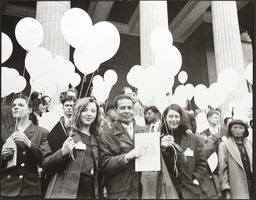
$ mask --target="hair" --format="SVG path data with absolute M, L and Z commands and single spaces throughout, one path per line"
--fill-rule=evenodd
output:
M 51 101 L 51 98 L 47 95 L 45 95 L 41 97 L 42 103 L 44 105 L 46 105 L 46 100 L 44 99 L 49 98 Z
M 100 130 L 101 119 L 101 115 L 98 103 L 91 97 L 85 97 L 87 98 L 82 98 L 77 100 L 75 104 L 74 109 L 72 120 L 72 124 L 74 125 L 76 129 L 81 130 L 82 126 L 82 125 L 80 121 L 80 116 L 82 111 L 87 107 L 89 103 L 93 103 L 96 105 L 97 111 L 96 117 L 93 123 L 91 124 L 90 129 L 91 134 L 93 134 L 98 135 Z
M 12 107 L 9 105 L 3 105 L 1 108 L 1 125 L 12 124 L 14 121 L 14 119 L 12 115 Z
M 32 105 L 32 107 L 34 112 L 38 112 L 41 117 L 42 115 L 42 113 L 39 108 L 39 105 L 42 104 L 42 100 L 40 99 L 34 99 L 32 102 L 33 107 Z
M 233 137 L 233 135 L 231 131 L 232 126 L 236 124 L 237 124 L 241 125 L 245 127 L 245 130 L 243 135 L 244 139 L 246 137 L 248 137 L 249 133 L 247 124 L 243 121 L 239 119 L 238 119 L 231 121 L 228 127 L 228 135 L 231 137 Z
M 187 112 L 188 118 L 189 118 L 189 122 L 191 127 L 192 132 L 195 133 L 196 133 L 197 125 L 196 120 L 194 116 L 194 115 L 189 112 Z
M 137 94 L 137 90 L 134 88 L 126 86 L 126 87 L 123 88 L 121 94 L 125 94 L 125 90 L 128 89 L 128 88 L 132 90 L 132 93 L 133 91 L 136 95 Z
M 126 95 L 122 94 L 117 96 L 116 96 L 114 101 L 114 105 L 116 109 L 118 106 L 118 101 L 124 99 L 132 100 L 131 101 L 133 105 L 133 100 L 131 99 L 132 98 Z
M 66 92 L 66 94 L 70 91 L 75 93 L 77 98 L 78 92 L 74 87 L 71 88 L 69 88 Z
M 72 96 L 66 96 L 64 97 L 60 100 L 63 105 L 64 105 L 66 101 L 74 101 L 75 103 L 76 99 L 76 98 Z
M 220 111 L 215 109 L 212 109 L 208 111 L 206 115 L 207 118 L 213 116 L 215 114 L 219 115 L 220 117 Z
M 152 112 L 156 113 L 156 114 L 161 112 L 156 108 L 158 107 L 155 106 L 150 106 L 145 109 L 145 114 L 149 111 L 147 110 L 152 110 Z
M 35 91 L 33 92 L 32 92 L 30 97 L 31 101 L 34 101 L 35 99 L 39 99 L 38 98 L 41 93 L 40 93 L 36 91 Z
M 33 111 L 33 104 L 31 100 L 26 96 L 24 94 L 16 93 L 18 94 L 14 95 L 12 103 L 13 105 L 14 100 L 19 99 L 24 99 L 26 102 L 28 106 L 28 108 L 32 109 L 32 111 L 29 116 L 29 118 L 32 122 L 33 124 L 38 126 L 38 120 L 36 116 Z
M 180 106 L 176 104 L 171 104 L 165 109 L 162 115 L 161 122 L 161 132 L 165 134 L 167 133 L 168 127 L 167 123 L 166 122 L 166 117 L 169 111 L 169 110 L 173 110 L 179 113 L 180 115 L 180 119 L 179 128 L 183 129 L 184 131 L 188 129 L 191 129 L 191 124 L 190 126 L 189 118 L 185 110 Z
M 113 109 L 115 109 L 115 105 L 113 104 L 109 104 L 106 108 L 105 114 L 106 113 L 110 110 Z
M 234 119 L 231 117 L 226 117 L 224 120 L 224 123 L 226 126 L 229 119 Z

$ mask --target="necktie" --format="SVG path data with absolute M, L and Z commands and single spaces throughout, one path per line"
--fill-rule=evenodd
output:
M 130 136 L 133 140 L 133 131 L 131 127 L 130 126 L 126 126 L 128 127 L 126 128 L 128 133 L 129 133 Z
M 151 128 L 151 132 L 154 132 L 154 124 Z

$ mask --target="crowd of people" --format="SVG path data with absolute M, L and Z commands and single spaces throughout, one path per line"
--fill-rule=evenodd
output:
M 209 108 L 206 114 L 209 127 L 198 133 L 196 115 L 202 111 L 189 111 L 177 104 L 171 104 L 161 113 L 156 106 L 144 106 L 140 101 L 134 89 L 126 86 L 115 99 L 113 104 L 100 104 L 93 96 L 89 97 L 79 98 L 76 90 L 72 88 L 65 92 L 60 99 L 62 106 L 63 114 L 57 123 L 61 125 L 65 137 L 60 146 L 53 148 L 54 141 L 50 141 L 49 135 L 60 134 L 55 127 L 50 131 L 40 126 L 40 117 L 45 113 L 50 111 L 51 98 L 34 91 L 29 98 L 21 94 L 15 95 L 10 105 L 6 104 L 1 109 L 2 119 L 0 143 L 1 147 L 1 197 L 77 198 L 92 199 L 208 199 L 251 199 L 253 190 L 252 143 L 252 121 L 246 122 L 241 119 L 234 119 L 232 115 L 225 117 L 222 124 L 220 120 L 222 115 L 221 110 Z M 134 146 L 135 134 L 160 131 L 160 157 L 161 167 L 160 171 L 148 171 L 136 172 L 135 167 L 135 159 L 140 158 L 140 151 Z

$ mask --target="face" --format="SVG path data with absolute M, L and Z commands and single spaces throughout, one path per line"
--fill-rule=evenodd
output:
M 28 107 L 28 105 L 25 99 L 19 98 L 17 99 L 15 99 L 12 105 L 12 114 L 14 118 L 21 119 L 22 117 L 24 118 L 29 117 L 29 115 L 32 111 L 32 109 Z
M 234 124 L 231 128 L 231 132 L 233 136 L 234 137 L 239 138 L 243 136 L 245 131 L 245 127 L 239 124 Z
M 48 106 L 49 108 L 51 101 L 52 100 L 48 97 L 46 97 L 45 100 L 45 106 Z
M 97 114 L 97 108 L 95 104 L 96 103 L 90 102 L 84 110 L 83 109 L 80 115 L 80 119 L 81 123 L 85 126 L 89 126 L 93 123 L 96 118 Z
M 206 142 L 208 140 L 208 136 L 207 135 L 203 133 L 201 136 L 203 141 Z
M 65 102 L 63 106 L 63 111 L 66 116 L 71 116 L 73 112 L 73 109 L 74 101 L 65 101 Z
M 131 100 L 127 99 L 120 99 L 119 101 L 118 99 L 116 112 L 117 116 L 117 119 L 123 123 L 128 124 L 132 121 L 133 117 L 133 104 Z
M 154 122 L 156 118 L 156 114 L 151 110 L 149 109 L 146 114 L 146 116 L 145 116 L 147 120 L 149 123 L 153 123 Z
M 117 117 L 117 115 L 115 109 L 110 109 L 108 112 L 109 117 L 110 117 L 113 122 L 116 121 Z
M 214 113 L 216 114 L 214 114 L 210 117 L 208 119 L 209 122 L 214 125 L 218 125 L 219 123 L 220 118 L 218 114 Z
M 177 129 L 179 127 L 180 119 L 180 115 L 177 111 L 170 109 L 166 116 L 166 120 L 167 124 L 170 129 Z

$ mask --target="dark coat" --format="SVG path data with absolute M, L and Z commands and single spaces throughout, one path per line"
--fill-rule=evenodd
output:
M 113 127 L 109 131 L 102 133 L 99 139 L 100 165 L 100 169 L 105 176 L 105 184 L 107 191 L 107 198 L 121 198 L 138 199 L 140 195 L 139 193 L 140 173 L 135 172 L 135 161 L 133 160 L 127 163 L 125 163 L 124 155 L 129 152 L 134 148 L 134 144 L 127 131 L 118 120 Z M 144 127 L 139 127 L 133 121 L 134 127 L 134 133 L 148 132 Z
M 200 194 L 201 194 L 201 186 L 197 185 L 192 182 L 195 177 L 198 180 L 201 185 L 203 183 L 204 177 L 206 173 L 207 163 L 203 153 L 203 143 L 200 137 L 197 136 L 191 133 L 186 133 L 185 131 L 181 131 L 180 133 L 181 135 L 182 133 L 180 146 L 183 151 L 183 157 L 185 153 L 185 152 L 189 147 L 193 152 L 193 156 L 186 156 L 187 161 L 183 162 L 185 161 L 178 162 L 180 161 L 178 160 L 182 158 L 181 154 L 178 158 L 177 163 L 180 162 L 179 163 L 180 167 L 179 171 L 181 179 L 181 193 L 184 199 L 198 199 Z M 168 148 L 166 148 L 166 151 L 163 151 L 165 162 L 167 166 L 169 164 L 168 160 L 173 158 L 174 160 L 173 155 L 168 155 Z
M 24 132 L 28 138 L 32 142 L 30 148 L 23 149 L 17 145 L 17 166 L 13 168 L 6 169 L 6 161 L 3 161 L 1 156 L 1 196 L 28 196 L 41 195 L 41 182 L 38 171 L 38 165 L 42 167 L 42 161 L 46 154 L 50 153 L 51 151 L 47 140 L 48 130 L 41 127 L 36 126 L 31 122 L 30 124 Z M 14 125 L 7 126 L 1 126 L 1 138 L 0 142 L 1 146 L 5 143 L 7 138 L 14 132 Z
M 218 169 L 218 167 L 212 172 L 209 166 L 209 164 L 208 164 L 206 174 L 203 182 L 201 186 L 202 186 L 202 190 L 201 199 L 217 199 L 221 197 L 219 182 Z M 213 135 L 210 141 L 206 143 L 204 147 L 203 148 L 203 152 L 205 156 L 206 159 L 208 159 L 214 152 L 218 154 L 218 148 L 221 141 L 221 136 L 220 134 L 217 134 Z
M 67 155 L 63 158 L 61 154 L 61 148 L 53 154 L 47 157 L 46 158 L 44 164 L 43 162 L 43 167 L 46 172 L 53 172 L 54 174 L 51 179 L 51 180 L 47 189 L 45 198 L 76 198 L 77 194 L 78 186 L 80 178 L 80 174 L 83 161 L 83 154 L 84 154 L 83 150 L 76 150 L 77 154 L 76 160 L 74 161 Z M 94 161 L 96 165 L 94 180 L 95 199 L 99 197 L 98 186 L 98 142 L 95 136 L 92 133 L 91 138 L 91 146 L 94 158 Z M 73 137 L 75 142 L 82 141 L 80 136 L 76 131 Z

